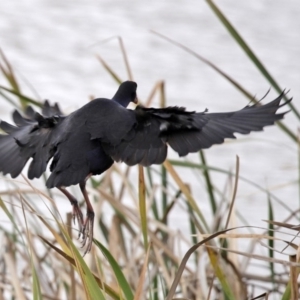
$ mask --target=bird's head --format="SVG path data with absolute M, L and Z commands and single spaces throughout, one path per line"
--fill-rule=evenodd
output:
M 119 87 L 119 88 L 116 93 L 113 97 L 112 100 L 115 101 L 124 107 L 127 107 L 130 102 L 137 103 L 138 101 L 136 93 L 137 86 L 136 82 L 130 81 L 124 81 Z

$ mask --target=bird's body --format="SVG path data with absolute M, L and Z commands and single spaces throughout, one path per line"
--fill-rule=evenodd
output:
M 84 237 L 84 244 L 89 233 L 88 246 L 86 252 L 90 250 L 92 241 L 93 211 L 85 189 L 85 182 L 92 175 L 100 174 L 107 170 L 115 161 L 122 161 L 129 165 L 140 164 L 144 166 L 163 163 L 166 158 L 168 145 L 172 148 L 181 156 L 207 148 L 215 144 L 223 143 L 225 138 L 234 138 L 234 132 L 246 134 L 252 131 L 262 130 L 264 126 L 271 125 L 276 121 L 283 118 L 284 113 L 276 113 L 277 109 L 287 103 L 280 104 L 283 94 L 266 105 L 257 105 L 247 106 L 241 110 L 227 113 L 190 112 L 181 107 L 170 107 L 162 109 L 146 108 L 139 106 L 134 110 L 130 110 L 125 107 L 136 99 L 136 83 L 127 81 L 122 84 L 112 100 L 103 98 L 95 99 L 76 111 L 67 116 L 63 116 L 57 105 L 51 106 L 45 101 L 41 115 L 37 113 L 31 108 L 27 109 L 23 118 L 16 110 L 13 115 L 16 126 L 1 121 L 0 127 L 6 134 L 0 136 L 0 171 L 15 177 L 19 175 L 28 160 L 32 159 L 28 171 L 28 179 L 38 178 L 45 172 L 48 163 L 53 157 L 50 167 L 51 173 L 46 183 L 48 188 L 57 187 L 68 197 L 74 208 L 74 213 L 80 224 L 80 230 Z M 84 221 L 76 200 L 66 191 L 65 187 L 79 183 L 87 203 L 87 220 Z

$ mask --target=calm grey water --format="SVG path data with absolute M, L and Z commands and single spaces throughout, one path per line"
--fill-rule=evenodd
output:
M 204 1 L 117 1 L 113 0 L 60 1 L 38 0 L 20 1 L 13 0 L 0 3 L 0 46 L 12 64 L 23 84 L 25 93 L 59 102 L 64 111 L 72 111 L 87 102 L 90 96 L 112 96 L 118 86 L 95 58 L 99 54 L 123 80 L 128 79 L 117 37 L 122 37 L 128 56 L 134 80 L 138 82 L 138 94 L 141 99 L 146 99 L 151 89 L 158 80 L 165 79 L 168 105 L 184 105 L 193 110 L 227 111 L 241 109 L 248 101 L 229 83 L 208 66 L 150 32 L 154 30 L 183 44 L 208 59 L 237 81 L 245 88 L 260 99 L 271 86 L 241 50 Z M 298 1 L 241 1 L 225 0 L 217 2 L 228 18 L 239 31 L 282 88 L 291 89 L 290 95 L 294 97 L 294 105 L 300 110 L 300 40 L 299 36 L 300 20 L 300 6 Z M 235 155 L 240 156 L 240 175 L 266 188 L 272 189 L 275 195 L 293 209 L 299 206 L 297 185 L 291 183 L 297 179 L 297 156 L 296 145 L 277 128 L 266 128 L 264 133 L 253 134 L 240 142 L 229 142 L 221 146 L 215 146 L 206 152 L 209 164 L 226 169 L 235 169 Z M 244 210 L 244 216 L 251 225 L 266 226 L 260 221 L 267 218 L 267 197 L 253 186 L 240 182 L 237 198 L 237 208 Z M 192 185 L 193 192 L 203 204 L 204 213 L 211 211 L 206 203 L 206 196 L 202 181 L 191 173 L 187 173 L 185 177 Z M 299 125 L 291 112 L 284 121 L 295 133 Z M 221 191 L 227 183 L 224 175 L 214 174 L 215 183 Z M 279 205 L 274 217 L 281 222 L 287 214 Z M 1 107 L 1 118 L 7 119 L 12 108 L 8 105 Z M 272 89 L 266 100 L 270 100 L 277 95 Z M 197 154 L 188 156 L 190 160 L 198 161 Z M 173 222 L 174 228 L 178 222 Z

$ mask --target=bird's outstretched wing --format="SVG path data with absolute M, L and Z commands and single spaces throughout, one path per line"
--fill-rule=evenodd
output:
M 42 108 L 42 116 L 31 107 L 27 107 L 24 117 L 16 110 L 13 114 L 13 119 L 15 126 L 1 120 L 0 127 L 6 134 L 0 134 L 0 171 L 6 174 L 10 173 L 13 178 L 18 176 L 21 172 L 29 158 L 32 158 L 28 172 L 28 179 L 39 178 L 46 169 L 47 164 L 53 153 L 53 147 L 55 139 L 56 129 L 59 123 L 61 123 L 64 118 L 56 103 L 53 107 L 46 100 Z
M 279 108 L 287 104 L 287 102 L 281 104 L 280 102 L 285 95 L 284 91 L 278 98 L 264 105 L 256 104 L 245 107 L 239 111 L 223 113 L 189 112 L 183 108 L 173 107 L 160 109 L 137 107 L 136 110 L 127 112 L 136 120 L 131 129 L 119 142 L 109 143 L 103 143 L 103 149 L 116 161 L 122 161 L 129 165 L 140 164 L 146 166 L 153 164 L 160 164 L 165 160 L 167 153 L 167 145 L 174 149 L 180 156 L 184 156 L 192 152 L 196 152 L 202 149 L 208 148 L 213 145 L 223 143 L 225 138 L 235 138 L 234 133 L 248 134 L 252 131 L 260 131 L 266 126 L 274 124 L 275 121 L 282 119 L 285 113 L 276 113 Z

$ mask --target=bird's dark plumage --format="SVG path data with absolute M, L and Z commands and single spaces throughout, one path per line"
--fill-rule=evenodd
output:
M 128 81 L 121 84 L 117 92 L 111 100 L 102 98 L 95 99 L 76 111 L 64 117 L 57 105 L 51 106 L 46 100 L 41 115 L 28 106 L 23 117 L 17 110 L 13 114 L 14 126 L 2 121 L 0 127 L 6 134 L 0 134 L 0 171 L 15 177 L 19 175 L 28 160 L 32 159 L 29 166 L 28 179 L 39 178 L 45 171 L 49 160 L 53 158 L 50 167 L 51 174 L 46 183 L 48 188 L 58 187 L 66 194 L 64 187 L 80 183 L 84 190 L 85 181 L 91 175 L 101 174 L 111 166 L 114 161 L 122 161 L 129 165 L 140 164 L 144 166 L 162 163 L 166 158 L 168 145 L 172 148 L 181 156 L 207 148 L 215 144 L 223 143 L 225 138 L 235 138 L 234 133 L 248 134 L 252 131 L 260 131 L 264 127 L 282 119 L 285 113 L 276 113 L 278 109 L 287 103 L 280 104 L 284 93 L 269 103 L 264 105 L 256 104 L 245 107 L 239 111 L 223 113 L 190 112 L 181 107 L 170 107 L 161 109 L 138 107 L 134 110 L 130 110 L 126 108 L 129 103 L 136 101 L 136 83 Z M 81 217 L 75 212 L 79 222 Z M 73 205 L 74 201 L 69 198 Z

